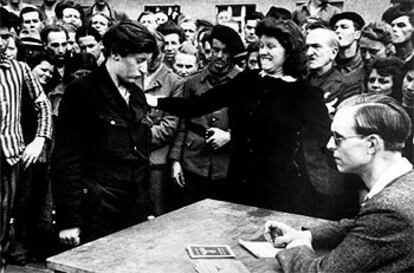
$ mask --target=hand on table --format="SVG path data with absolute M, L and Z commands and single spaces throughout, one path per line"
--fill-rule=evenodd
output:
M 264 231 L 264 238 L 271 243 L 276 247 L 282 247 L 291 248 L 297 246 L 305 245 L 312 249 L 312 236 L 310 231 L 300 231 L 296 230 L 289 226 L 281 222 L 268 220 L 265 224 Z

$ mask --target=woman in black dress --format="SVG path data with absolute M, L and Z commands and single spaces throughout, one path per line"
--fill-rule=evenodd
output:
M 231 132 L 231 161 L 229 169 L 229 178 L 234 184 L 234 197 L 232 201 L 276 210 L 313 215 L 317 215 L 315 191 L 309 180 L 304 160 L 301 138 L 301 133 L 305 126 L 311 126 L 311 130 L 319 141 L 318 145 L 323 149 L 329 138 L 330 119 L 324 104 L 321 90 L 309 86 L 304 79 L 306 71 L 305 42 L 300 30 L 291 20 L 277 21 L 272 18 L 266 18 L 258 23 L 256 32 L 260 38 L 259 55 L 262 69 L 242 72 L 228 83 L 211 89 L 203 95 L 184 98 L 159 98 L 148 96 L 147 101 L 151 105 L 181 116 L 190 117 L 203 115 L 224 107 L 229 107 L 229 116 Z

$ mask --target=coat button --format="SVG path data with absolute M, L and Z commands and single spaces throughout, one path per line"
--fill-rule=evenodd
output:
M 115 125 L 117 123 L 113 120 L 111 120 L 110 123 L 111 125 Z
M 86 189 L 83 189 L 83 193 L 86 194 L 88 193 L 88 189 L 84 188 Z

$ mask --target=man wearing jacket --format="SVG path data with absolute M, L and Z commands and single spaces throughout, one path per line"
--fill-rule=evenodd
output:
M 345 173 L 354 173 L 360 176 L 369 191 L 356 218 L 314 227 L 306 231 L 298 231 L 283 223 L 269 220 L 265 226 L 265 236 L 276 245 L 286 244 L 286 249 L 275 255 L 283 272 L 414 272 L 414 177 L 413 166 L 401 153 L 405 142 L 411 132 L 411 121 L 406 111 L 392 98 L 382 95 L 354 96 L 338 110 L 331 127 L 332 135 L 327 147 L 332 150 L 339 171 Z M 324 256 L 318 258 L 313 248 L 333 249 Z
M 151 140 L 150 123 L 147 119 L 148 107 L 142 90 L 136 86 L 135 82 L 146 69 L 146 63 L 156 48 L 155 38 L 147 29 L 131 21 L 123 21 L 112 27 L 103 37 L 103 43 L 108 55 L 107 61 L 91 74 L 69 85 L 62 100 L 57 127 L 55 146 L 52 156 L 52 190 L 56 204 L 57 222 L 61 242 L 71 247 L 101 237 L 145 220 L 150 213 L 148 198 L 149 149 Z
M 160 215 L 169 210 L 169 201 L 178 197 L 176 196 L 171 196 L 170 186 L 171 182 L 170 170 L 168 162 L 168 156 L 170 149 L 175 137 L 179 122 L 179 118 L 161 110 L 153 108 L 150 110 L 149 117 L 152 123 L 151 131 L 152 135 L 151 141 L 150 168 L 150 193 L 155 215 Z M 155 35 L 158 47 L 158 54 L 154 54 L 150 62 L 148 62 L 148 72 L 141 81 L 137 81 L 138 86 L 147 94 L 169 97 L 181 97 L 182 95 L 184 80 L 176 74 L 163 63 L 163 49 L 165 42 L 164 37 L 156 31 Z
M 170 158 L 172 162 L 172 176 L 176 183 L 184 189 L 184 205 L 206 198 L 225 198 L 226 180 L 230 157 L 229 143 L 231 136 L 228 117 L 227 107 L 200 117 L 183 120 L 170 153 Z M 212 49 L 212 60 L 208 67 L 188 79 L 184 86 L 184 96 L 198 96 L 215 86 L 225 83 L 236 76 L 239 72 L 234 63 L 234 57 L 244 51 L 244 45 L 239 35 L 229 27 L 221 25 L 213 26 L 211 37 Z

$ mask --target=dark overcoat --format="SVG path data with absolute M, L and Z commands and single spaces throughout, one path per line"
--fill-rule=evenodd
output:
M 149 161 L 149 150 L 151 138 L 150 124 L 147 119 L 148 107 L 144 94 L 136 85 L 129 85 L 130 96 L 128 105 L 111 79 L 106 68 L 104 64 L 88 76 L 72 83 L 68 86 L 60 106 L 54 150 L 52 156 L 52 191 L 57 210 L 57 223 L 60 230 L 75 227 L 80 227 L 85 240 L 91 240 L 144 220 L 148 214 L 148 200 L 147 196 Z

